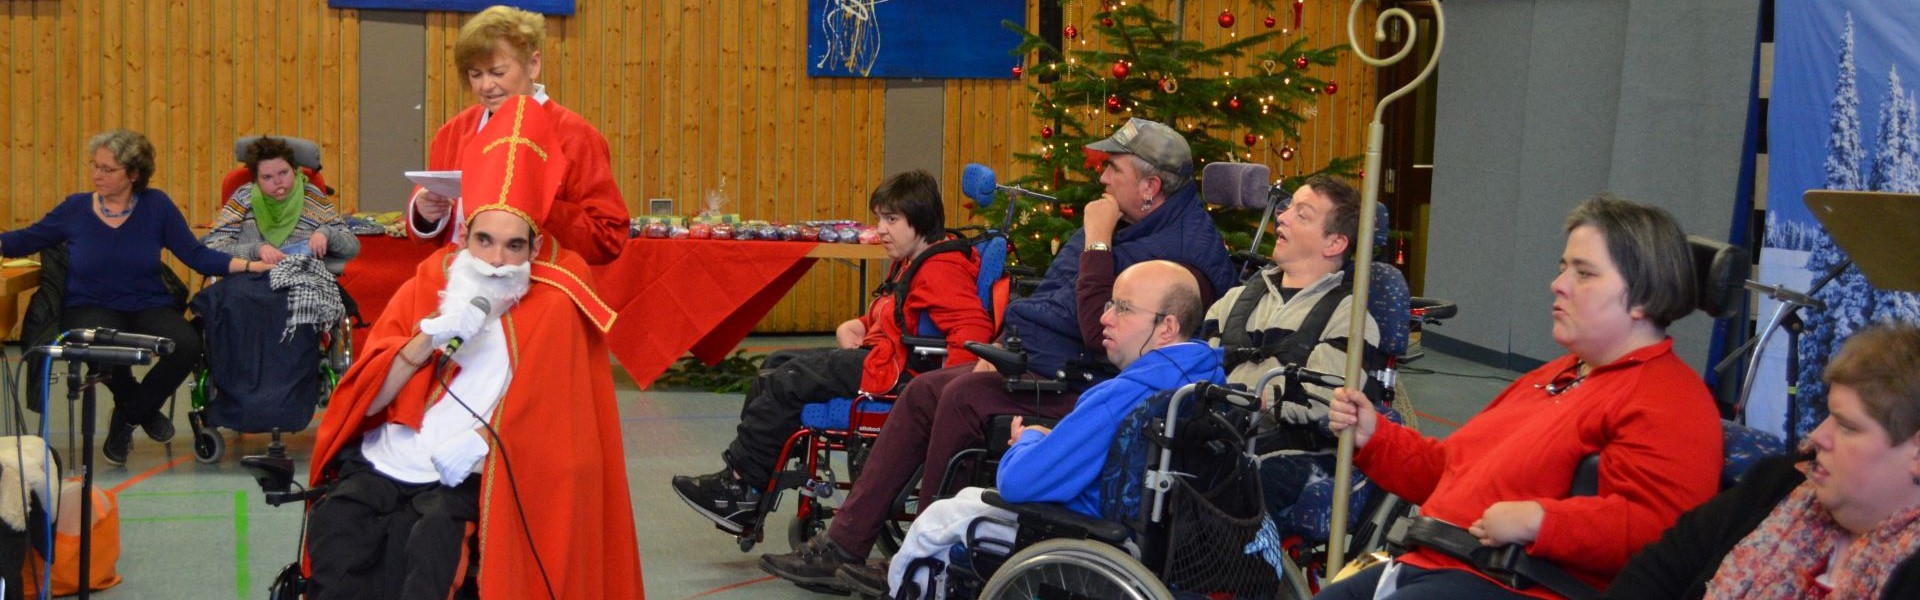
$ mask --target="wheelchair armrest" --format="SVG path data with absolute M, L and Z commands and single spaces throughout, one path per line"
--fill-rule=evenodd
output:
M 979 342 L 967 342 L 965 347 L 983 360 L 994 366 L 995 370 L 1005 377 L 1010 379 L 1019 377 L 1026 372 L 1027 356 L 1022 352 L 1017 352 L 993 345 Z
M 1027 538 L 1030 531 L 1038 539 L 1061 538 L 1091 539 L 1120 546 L 1129 538 L 1127 529 L 1124 525 L 1087 516 L 1058 505 L 1045 503 L 1033 503 L 1017 504 L 1005 501 L 996 490 L 986 490 L 982 495 L 982 500 L 990 505 L 1016 513 L 1019 517 L 1021 538 Z
M 1412 297 L 1410 301 L 1410 307 L 1415 312 L 1415 316 L 1425 323 L 1436 323 L 1457 315 L 1457 305 L 1448 300 L 1418 297 Z

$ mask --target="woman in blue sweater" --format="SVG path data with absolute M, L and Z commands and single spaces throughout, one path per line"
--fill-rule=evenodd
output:
M 148 186 L 154 171 L 154 148 L 143 134 L 126 130 L 112 130 L 93 137 L 86 145 L 94 191 L 71 194 L 39 221 L 22 229 L 0 233 L 0 253 L 8 257 L 25 256 L 62 243 L 68 244 L 69 262 L 61 320 L 62 330 L 101 327 L 173 339 L 177 350 L 155 362 L 143 381 L 134 379 L 131 367 L 116 367 L 107 384 L 115 402 L 101 456 L 113 464 L 124 464 L 136 425 L 157 441 L 171 440 L 175 428 L 159 409 L 201 359 L 201 341 L 169 293 L 161 277 L 163 247 L 195 271 L 208 275 L 268 271 L 267 264 L 232 257 L 201 245 L 168 195 Z

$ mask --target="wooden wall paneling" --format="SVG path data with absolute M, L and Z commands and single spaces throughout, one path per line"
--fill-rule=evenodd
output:
M 211 54 L 209 104 L 206 110 L 209 125 L 205 132 L 208 140 L 232 139 L 238 110 L 234 107 L 236 99 L 235 91 L 241 78 L 237 73 L 239 58 L 235 41 L 238 34 L 236 0 L 214 0 L 209 11 L 210 31 L 209 45 Z
M 357 110 L 350 108 L 357 106 L 360 92 L 359 79 L 360 52 L 359 47 L 359 16 L 357 10 L 329 10 L 328 14 L 337 25 L 338 34 L 335 38 L 337 49 L 327 54 L 337 53 L 337 79 L 330 77 L 337 90 L 327 114 L 338 116 L 338 122 L 329 131 L 337 139 L 335 159 L 328 168 L 330 176 L 343 183 L 359 181 L 361 171 Z M 342 210 L 357 212 L 360 206 L 358 190 L 348 190 L 339 205 Z
M 32 36 L 34 4 L 8 3 L 0 7 L 6 18 L 0 37 L 0 71 L 7 83 L 6 91 L 0 94 L 0 101 L 6 102 L 8 119 L 0 119 L 0 163 L 11 176 L 0 182 L 0 208 L 8 211 L 4 226 L 9 230 L 24 224 L 19 211 L 14 209 L 16 199 L 23 199 L 30 195 L 32 172 L 31 155 L 23 151 L 30 142 L 32 106 L 15 96 L 34 90 L 32 61 L 29 55 L 16 58 L 16 53 L 26 55 Z
M 744 136 L 746 116 L 742 110 L 742 92 L 748 76 L 743 63 L 741 48 L 743 39 L 752 35 L 743 35 L 739 24 L 744 22 L 741 8 L 744 2 L 715 3 L 714 22 L 727 24 L 720 27 L 720 35 L 712 57 L 711 71 L 718 76 L 711 113 L 717 119 L 714 130 L 716 151 L 712 159 L 711 179 L 715 182 L 727 181 L 729 186 L 744 193 L 748 188 L 740 175 L 746 166 L 741 160 L 741 146 L 749 140 Z

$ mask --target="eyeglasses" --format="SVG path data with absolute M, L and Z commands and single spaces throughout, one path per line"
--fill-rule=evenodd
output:
M 1584 363 L 1576 361 L 1573 365 L 1561 371 L 1552 378 L 1549 383 L 1534 385 L 1538 389 L 1543 389 L 1548 396 L 1556 396 L 1576 387 L 1586 379 L 1591 373 L 1579 373 Z
M 121 172 L 126 169 L 123 167 L 116 167 L 98 164 L 90 164 L 92 171 L 99 174 L 111 174 Z
M 1110 299 L 1104 305 L 1104 310 L 1113 312 L 1116 316 L 1123 317 L 1142 311 L 1139 308 L 1126 301 L 1118 299 Z M 1153 312 L 1155 322 L 1167 316 L 1164 312 Z

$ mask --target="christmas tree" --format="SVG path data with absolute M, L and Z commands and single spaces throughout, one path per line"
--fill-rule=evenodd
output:
M 1080 148 L 1105 137 L 1132 116 L 1172 125 L 1187 138 L 1196 162 L 1194 186 L 1205 163 L 1251 159 L 1250 149 L 1262 144 L 1278 145 L 1281 160 L 1292 161 L 1305 115 L 1294 106 L 1311 106 L 1316 95 L 1336 93 L 1338 86 L 1310 75 L 1309 67 L 1334 65 L 1346 46 L 1309 47 L 1305 36 L 1274 28 L 1273 17 L 1266 18 L 1266 31 L 1213 46 L 1182 38 L 1183 2 L 1164 15 L 1143 3 L 1102 4 L 1084 32 L 1071 23 L 1062 32 L 1069 47 L 1083 35 L 1099 36 L 1098 49 L 1065 51 L 1010 22 L 1005 25 L 1024 37 L 1016 53 L 1027 58 L 1017 70 L 1035 99 L 1029 110 L 1043 126 L 1032 134 L 1033 150 L 1014 154 L 1030 171 L 1011 183 L 1058 197 L 1058 203 L 1022 197 L 1013 198 L 1015 215 L 1011 233 L 1017 263 L 1044 269 L 1058 247 L 1079 227 L 1079 209 L 1104 193 L 1095 165 L 1086 160 Z M 1256 211 L 1216 210 L 1213 218 L 1230 247 L 1244 250 L 1261 215 Z M 1309 176 L 1326 173 L 1353 177 L 1361 159 L 1350 155 L 1287 178 L 1288 190 Z M 986 222 L 998 224 L 1007 209 L 997 203 L 991 207 L 973 209 Z M 1203 17 L 1230 29 L 1237 19 L 1230 11 Z M 1256 4 L 1272 9 L 1272 0 L 1259 0 Z

